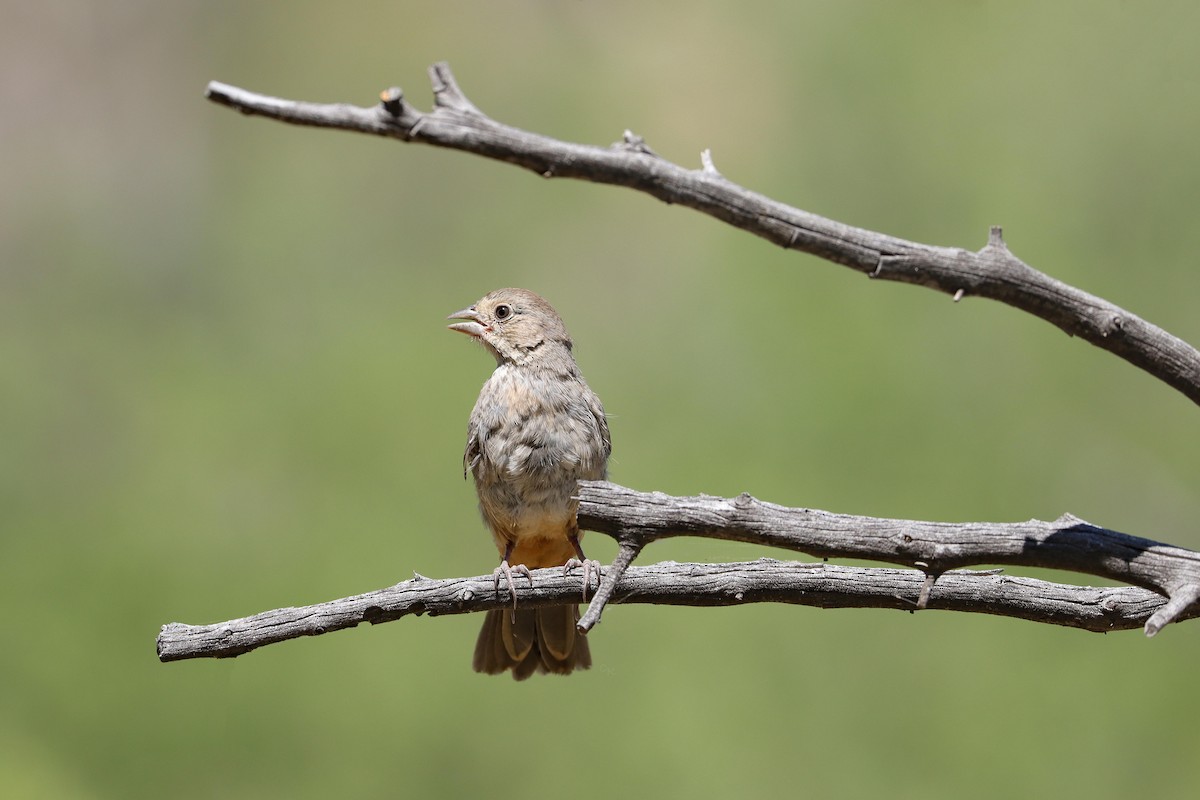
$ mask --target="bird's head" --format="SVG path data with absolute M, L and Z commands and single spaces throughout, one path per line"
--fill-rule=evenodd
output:
M 449 329 L 469 335 L 482 343 L 493 355 L 499 364 L 526 364 L 553 354 L 570 353 L 572 342 L 563 322 L 553 308 L 540 296 L 530 291 L 516 288 L 505 288 L 490 292 L 473 305 L 449 315 L 448 319 L 463 320 L 449 325 Z

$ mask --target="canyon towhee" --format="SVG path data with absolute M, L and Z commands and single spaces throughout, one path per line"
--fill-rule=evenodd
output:
M 495 675 L 511 669 L 516 680 L 523 680 L 535 672 L 567 674 L 592 664 L 587 641 L 576 631 L 577 605 L 516 610 L 512 572 L 528 576 L 530 568 L 583 566 L 585 596 L 593 569 L 599 572 L 599 564 L 584 559 L 576 517 L 576 480 L 604 479 L 612 443 L 602 405 L 584 380 L 572 355 L 572 341 L 560 317 L 544 299 L 528 290 L 510 288 L 493 291 L 473 305 L 448 317 L 459 321 L 448 327 L 477 339 L 496 358 L 497 368 L 485 383 L 469 419 L 464 469 L 472 471 L 483 517 L 503 558 L 495 573 L 497 588 L 504 577 L 514 597 L 514 609 L 489 611 L 477 641 L 473 662 L 474 670 Z

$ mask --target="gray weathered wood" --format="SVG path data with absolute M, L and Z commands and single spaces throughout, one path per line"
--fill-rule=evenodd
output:
M 812 254 L 876 278 L 926 286 L 954 296 L 983 296 L 1021 309 L 1122 358 L 1172 386 L 1200 405 L 1200 350 L 1117 305 L 1049 277 L 1015 257 L 1004 244 L 999 227 L 992 229 L 986 245 L 978 251 L 922 244 L 841 223 L 774 200 L 733 183 L 720 174 L 706 151 L 700 169 L 688 169 L 657 156 L 640 138 L 627 131 L 623 141 L 607 148 L 566 142 L 499 123 L 481 112 L 460 90 L 447 64 L 430 67 L 435 103 L 431 112 L 417 111 L 396 88 L 381 93 L 381 103 L 372 107 L 290 101 L 263 95 L 218 82 L 208 84 L 209 100 L 249 113 L 293 124 L 342 129 L 465 151 L 523 167 L 545 177 L 563 177 L 629 187 L 669 203 L 690 207 L 786 248 Z
M 774 602 L 826 608 L 882 608 L 912 610 L 924 581 L 921 571 L 841 566 L 762 559 L 750 562 L 719 564 L 682 564 L 667 562 L 628 569 L 617 584 L 614 602 L 706 606 L 721 606 Z M 273 643 L 416 615 L 459 614 L 509 606 L 507 590 L 498 596 L 491 576 L 443 579 L 418 578 L 365 594 L 298 608 L 281 608 L 245 618 L 208 625 L 165 624 L 157 640 L 158 657 L 163 661 L 237 656 Z M 991 614 L 1100 632 L 1137 628 L 1165 605 L 1164 597 L 1138 587 L 1096 587 L 1074 586 L 989 572 L 951 571 L 941 576 L 931 594 L 928 608 Z M 537 605 L 578 601 L 579 573 L 564 577 L 560 569 L 533 570 L 533 585 L 521 580 L 517 586 L 518 604 Z M 1186 616 L 1199 613 L 1194 607 Z
M 1098 527 L 1068 514 L 1052 522 L 1035 520 L 1011 523 L 953 523 L 873 518 L 802 508 L 790 508 L 761 501 L 746 494 L 730 499 L 708 496 L 676 497 L 657 492 L 645 493 L 602 480 L 579 483 L 579 523 L 582 528 L 603 532 L 638 550 L 656 539 L 687 535 L 747 542 L 803 552 L 818 557 L 867 559 L 917 567 L 935 577 L 948 570 L 971 565 L 1007 564 L 1058 569 L 1104 577 L 1150 589 L 1172 599 L 1146 621 L 1146 635 L 1154 635 L 1200 597 L 1200 553 Z M 590 609 L 580 624 L 586 629 L 597 620 L 601 608 Z M 620 579 L 619 563 L 606 577 L 609 582 Z

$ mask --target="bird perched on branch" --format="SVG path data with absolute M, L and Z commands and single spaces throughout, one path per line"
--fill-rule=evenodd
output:
M 599 580 L 599 563 L 584 558 L 577 523 L 576 481 L 605 479 L 611 443 L 603 406 L 582 377 L 572 352 L 572 341 L 560 317 L 543 298 L 525 289 L 496 289 L 470 307 L 450 315 L 450 329 L 467 334 L 483 344 L 496 360 L 496 369 L 483 386 L 469 419 L 463 470 L 473 474 L 481 512 L 502 557 L 494 575 L 498 588 L 503 577 L 514 599 L 513 609 L 489 611 L 477 641 L 473 662 L 474 670 L 496 675 L 512 669 L 514 679 L 523 680 L 535 672 L 567 674 L 592 664 L 587 640 L 575 630 L 579 612 L 576 605 L 517 609 L 513 572 L 528 577 L 530 568 L 582 566 L 585 596 L 594 569 Z

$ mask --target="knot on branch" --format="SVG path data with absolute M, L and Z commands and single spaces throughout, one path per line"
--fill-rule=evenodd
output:
M 715 178 L 723 179 L 725 177 L 716 169 L 712 156 L 711 149 L 706 149 L 701 152 L 702 173 Z
M 662 158 L 659 154 L 649 147 L 644 138 L 634 133 L 633 131 L 626 129 L 620 142 L 615 143 L 611 148 L 649 156 L 656 158 Z
M 404 98 L 402 90 L 398 87 L 392 87 L 380 93 L 380 97 L 381 105 L 386 112 L 394 117 L 400 117 L 404 109 Z
M 1008 249 L 1003 237 L 1002 227 L 997 225 L 990 226 L 988 240 L 985 249 L 990 248 L 1007 251 Z

